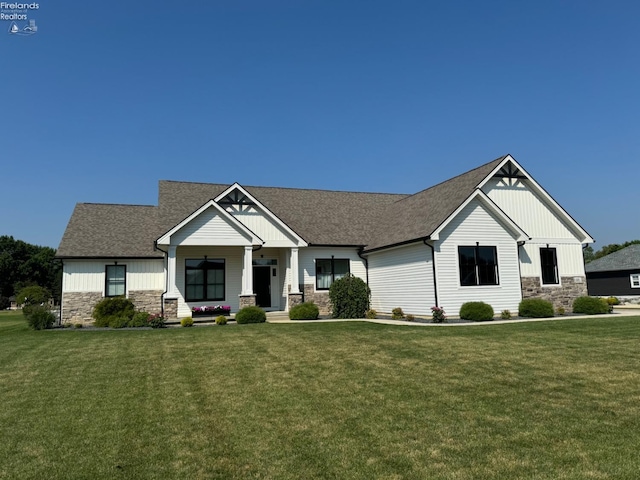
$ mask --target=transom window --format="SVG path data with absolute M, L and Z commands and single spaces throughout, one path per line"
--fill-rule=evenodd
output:
M 494 285 L 499 285 L 498 270 L 497 251 L 495 246 L 475 246 L 458 246 L 459 259 L 460 281 L 461 286 Z
M 350 271 L 350 263 L 349 259 L 337 259 L 332 258 L 328 259 L 316 259 L 316 290 L 325 290 L 329 289 L 332 283 L 348 274 Z
M 105 265 L 105 296 L 108 297 L 120 296 L 126 294 L 126 265 Z
M 640 274 L 632 274 L 631 276 L 630 274 L 631 287 L 634 288 L 640 288 Z
M 559 284 L 559 279 L 557 263 L 557 259 L 556 248 L 550 248 L 540 248 L 541 267 L 542 277 L 542 284 Z
M 185 295 L 187 301 L 220 301 L 225 299 L 225 259 L 205 259 L 187 259 L 185 266 L 185 284 L 186 290 Z

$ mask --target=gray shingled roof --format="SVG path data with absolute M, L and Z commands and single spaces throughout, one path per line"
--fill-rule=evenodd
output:
M 472 194 L 479 183 L 506 157 L 501 157 L 484 165 L 413 195 L 351 192 L 270 187 L 242 186 L 253 196 L 308 243 L 318 245 L 367 245 L 368 250 L 407 242 L 427 237 Z M 158 207 L 146 206 L 91 204 L 77 204 L 56 254 L 61 257 L 128 257 L 161 256 L 153 248 L 155 240 L 185 219 L 200 207 L 226 190 L 231 185 L 167 181 L 160 181 Z
M 75 208 L 56 253 L 58 257 L 161 257 L 163 253 L 154 250 L 154 242 L 161 234 L 157 220 L 157 207 L 152 206 L 78 203 Z
M 640 244 L 634 244 L 593 261 L 585 265 L 585 271 L 588 273 L 606 271 L 633 270 L 640 270 Z

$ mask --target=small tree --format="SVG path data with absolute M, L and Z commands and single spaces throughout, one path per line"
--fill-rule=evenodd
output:
M 44 288 L 37 285 L 32 285 L 21 289 L 16 297 L 16 301 L 18 305 L 27 306 L 33 306 L 45 304 L 48 302 L 51 297 L 50 292 Z
M 329 295 L 332 307 L 332 318 L 364 318 L 367 310 L 369 309 L 370 295 L 370 289 L 362 279 L 351 274 L 348 274 L 332 283 L 330 288 Z

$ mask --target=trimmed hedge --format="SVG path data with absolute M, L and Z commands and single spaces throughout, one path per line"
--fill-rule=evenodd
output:
M 552 303 L 543 299 L 537 298 L 531 298 L 529 299 L 525 299 L 520 302 L 518 311 L 518 315 L 522 317 L 533 318 L 541 318 L 554 317 L 554 308 Z
M 260 308 L 256 306 L 248 306 L 241 309 L 236 313 L 235 318 L 237 324 L 263 323 L 266 322 L 266 313 Z
M 289 312 L 289 318 L 292 320 L 316 320 L 319 316 L 319 307 L 312 302 L 305 302 L 300 304 L 299 304 L 292 307 Z
M 589 315 L 610 313 L 612 306 L 610 306 L 606 299 L 599 298 L 595 297 L 583 296 L 575 299 L 573 303 L 573 313 L 580 313 Z
M 343 277 L 333 282 L 329 289 L 329 293 L 332 309 L 332 318 L 338 318 L 345 319 L 364 318 L 367 310 L 369 310 L 370 290 L 367 284 L 360 278 L 349 273 Z
M 471 302 L 466 302 L 461 306 L 459 315 L 461 319 L 475 321 L 488 321 L 493 320 L 494 312 L 492 306 L 484 302 L 478 301 Z

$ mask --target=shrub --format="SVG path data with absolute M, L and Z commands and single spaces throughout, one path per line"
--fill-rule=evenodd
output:
M 148 320 L 151 315 L 147 312 L 141 311 L 135 313 L 130 321 L 129 320 L 128 326 L 133 328 L 138 327 L 148 327 Z
M 441 323 L 445 322 L 447 317 L 446 317 L 445 313 L 446 313 L 442 307 L 434 306 L 432 308 L 431 306 L 432 316 L 432 322 L 435 323 Z
M 619 299 L 618 298 L 614 296 L 611 296 L 606 299 L 606 300 L 609 305 L 619 305 L 620 303 Z
M 185 317 L 181 319 L 180 323 L 182 327 L 191 327 L 194 325 L 194 321 L 192 317 Z
M 511 312 L 508 310 L 503 310 L 501 313 L 501 319 L 506 320 L 511 319 Z
M 165 318 L 160 314 L 153 314 L 148 317 L 147 321 L 147 325 L 151 327 L 152 328 L 164 328 L 165 326 Z
M 459 315 L 461 319 L 475 321 L 486 321 L 493 320 L 494 314 L 493 308 L 487 303 L 479 301 L 475 301 L 471 302 L 466 302 L 461 306 Z
M 370 319 L 376 319 L 377 317 L 377 311 L 373 309 L 370 309 L 365 312 L 365 318 Z
M 42 306 L 36 305 L 38 306 L 33 306 L 29 309 L 29 313 L 25 315 L 27 322 L 30 328 L 37 330 L 48 329 L 52 327 L 57 317 L 50 311 L 48 307 Z
M 81 323 L 76 323 L 75 325 L 74 323 L 74 328 L 79 329 L 79 328 L 83 328 L 84 325 Z
M 122 315 L 115 315 L 110 317 L 109 316 L 108 326 L 111 328 L 124 328 L 128 326 L 131 319 L 129 317 Z
M 331 286 L 329 291 L 329 295 L 332 308 L 332 317 L 345 319 L 350 318 L 364 318 L 366 312 L 369 308 L 370 294 L 370 289 L 362 279 L 349 273 L 334 282 Z
M 289 318 L 292 320 L 316 320 L 319 316 L 319 307 L 312 302 L 306 302 L 293 306 L 289 312 Z
M 227 323 L 227 319 L 226 317 L 221 315 L 221 316 L 216 317 L 215 322 L 218 325 L 226 325 Z
M 563 306 L 559 306 L 556 310 L 556 313 L 561 316 L 564 315 L 565 315 L 566 311 L 564 307 Z
M 260 308 L 256 306 L 248 306 L 241 309 L 236 313 L 235 317 L 237 324 L 262 323 L 266 321 L 266 315 L 264 311 Z
M 583 296 L 575 299 L 573 303 L 573 313 L 580 313 L 589 315 L 610 313 L 610 306 L 606 299 L 599 298 L 595 297 Z
M 404 319 L 405 315 L 402 309 L 403 308 L 397 307 L 392 310 L 392 314 L 391 318 L 395 320 L 399 320 Z
M 128 321 L 132 319 L 135 313 L 135 309 L 134 305 L 131 301 L 123 296 L 116 297 L 107 297 L 97 303 L 93 310 L 94 325 L 100 327 L 108 326 L 109 322 L 109 317 L 127 317 Z
M 415 316 L 411 314 L 407 314 L 405 318 L 408 321 L 415 321 Z
M 533 318 L 539 318 L 554 317 L 554 309 L 552 303 L 543 299 L 537 298 L 530 298 L 528 299 L 523 299 L 519 305 L 518 315 L 522 317 Z

